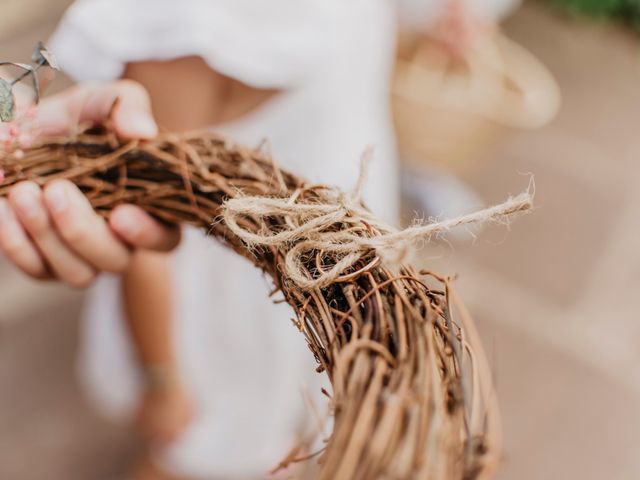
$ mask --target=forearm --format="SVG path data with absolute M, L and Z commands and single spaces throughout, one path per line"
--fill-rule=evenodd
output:
M 128 325 L 135 351 L 142 367 L 148 369 L 173 369 L 175 358 L 172 321 L 173 303 L 171 288 L 171 268 L 169 255 L 147 251 L 139 251 L 134 254 L 130 267 L 123 276 L 122 286 L 123 299 Z
M 190 421 L 193 414 L 193 408 L 176 364 L 173 321 L 173 308 L 171 292 L 170 260 L 168 256 L 144 251 L 134 255 L 133 266 L 123 277 L 122 287 L 127 320 L 131 338 L 140 363 L 145 382 L 137 415 L 136 422 L 142 434 L 156 449 L 163 448 L 175 439 Z

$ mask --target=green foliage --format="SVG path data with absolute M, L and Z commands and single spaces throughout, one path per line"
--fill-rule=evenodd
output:
M 5 80 L 0 78 L 0 122 L 10 122 L 13 118 L 15 105 L 14 104 L 14 99 L 11 84 Z
M 622 21 L 631 25 L 640 31 L 640 0 L 550 0 L 552 4 L 563 8 L 576 15 L 581 14 L 587 15 L 599 18 L 607 18 Z
M 32 65 L 5 61 L 0 61 L 0 67 L 11 65 L 18 68 L 21 72 L 18 76 L 10 80 L 5 79 L 0 77 L 0 122 L 8 122 L 14 120 L 15 100 L 13 90 L 13 86 L 24 79 L 29 77 L 32 81 L 32 84 L 35 95 L 35 104 L 38 104 L 40 96 L 40 89 L 37 71 L 42 67 L 47 67 L 54 70 L 59 70 L 55 57 L 45 48 L 42 42 L 38 42 L 32 54 Z

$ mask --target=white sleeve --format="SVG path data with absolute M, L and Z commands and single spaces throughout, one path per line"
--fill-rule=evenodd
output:
M 120 77 L 126 63 L 147 60 L 166 60 L 189 55 L 199 55 L 215 70 L 257 88 L 289 88 L 299 83 L 322 67 L 330 51 L 332 24 L 338 18 L 335 14 L 340 2 L 333 0 L 79 0 L 69 8 L 50 42 L 50 47 L 64 70 L 79 80 L 105 80 Z

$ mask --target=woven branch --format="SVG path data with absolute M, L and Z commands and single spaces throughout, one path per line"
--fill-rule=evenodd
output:
M 318 362 L 318 372 L 326 372 L 331 383 L 330 405 L 334 418 L 333 431 L 319 457 L 315 475 L 318 479 L 398 479 L 467 480 L 489 477 L 500 459 L 499 428 L 490 383 L 490 376 L 473 324 L 450 288 L 448 279 L 407 265 L 390 267 L 370 243 L 391 233 L 357 201 L 332 188 L 310 184 L 276 166 L 267 155 L 236 146 L 212 134 L 166 135 L 152 141 L 122 143 L 105 130 L 92 130 L 72 140 L 61 140 L 0 156 L 0 166 L 6 177 L 0 185 L 0 196 L 5 196 L 14 183 L 30 179 L 42 185 L 55 179 L 68 178 L 82 189 L 94 207 L 105 216 L 120 203 L 135 203 L 162 221 L 191 224 L 206 230 L 267 273 L 296 313 L 295 322 Z M 359 248 L 344 248 L 344 233 L 363 241 Z M 242 208 L 225 210 L 225 201 L 243 200 Z M 282 466 L 302 459 L 301 452 L 287 456 Z M 302 278 L 289 278 L 292 267 Z M 270 208 L 269 199 L 277 203 L 277 209 Z M 304 235 L 289 235 L 303 229 Z

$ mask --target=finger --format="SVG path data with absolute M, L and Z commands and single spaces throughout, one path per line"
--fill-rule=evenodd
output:
M 124 138 L 137 138 L 148 139 L 157 135 L 158 129 L 152 115 L 150 99 L 148 93 L 139 83 L 129 80 L 118 81 L 101 84 L 83 84 L 69 89 L 42 102 L 37 114 L 37 120 L 41 136 L 49 136 L 62 135 L 77 127 L 79 123 L 86 122 L 97 124 L 105 121 L 111 113 L 118 134 Z M 117 98 L 118 103 L 113 107 Z
M 44 200 L 59 236 L 65 241 L 67 246 L 81 258 L 99 270 L 115 273 L 122 273 L 129 264 L 130 252 L 123 242 L 115 236 L 106 223 L 104 219 L 95 213 L 88 200 L 75 185 L 66 180 L 58 180 L 53 182 L 44 189 Z
M 55 274 L 58 278 L 72 286 L 79 288 L 87 287 L 95 277 L 95 272 L 91 266 L 82 260 L 68 248 L 54 230 L 43 202 L 42 193 L 39 187 L 34 182 L 23 182 L 12 189 L 9 195 L 9 202 L 15 210 L 19 221 L 33 240 Z
M 114 210 L 110 216 L 109 223 L 112 229 L 123 239 L 134 247 L 158 251 L 169 251 L 176 247 L 180 240 L 180 229 L 177 227 L 168 227 L 164 226 L 152 218 L 140 208 L 132 205 L 121 205 Z
M 0 248 L 4 253 L 8 259 L 12 261 L 17 267 L 27 274 L 35 278 L 41 279 L 50 277 L 45 263 L 36 248 L 26 234 L 14 213 L 8 202 L 5 198 L 0 198 Z
M 89 121 L 95 123 L 103 122 L 111 113 L 117 133 L 124 138 L 138 138 L 149 139 L 157 135 L 158 129 L 151 112 L 151 104 L 149 96 L 145 88 L 140 84 L 131 80 L 121 80 L 108 83 L 95 88 L 83 104 L 80 116 L 82 121 Z M 114 103 L 117 98 L 117 102 L 114 109 Z

